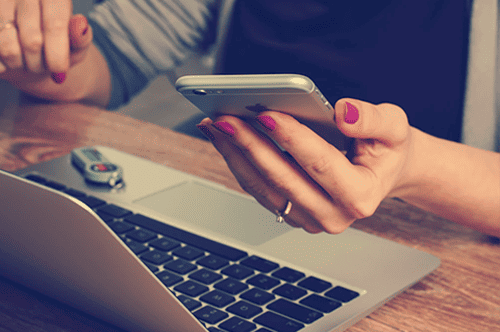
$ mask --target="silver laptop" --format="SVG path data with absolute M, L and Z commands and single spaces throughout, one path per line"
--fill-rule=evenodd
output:
M 441 260 L 429 254 L 350 228 L 339 235 L 320 234 L 314 235 L 275 222 L 276 216 L 264 209 L 252 198 L 211 182 L 110 148 L 99 146 L 98 150 L 109 160 L 123 167 L 125 185 L 118 189 L 98 186 L 86 182 L 67 156 L 24 169 L 15 175 L 0 171 L 0 273 L 6 277 L 129 331 L 175 332 L 228 331 L 273 331 L 284 332 L 343 331 L 415 283 L 438 267 Z

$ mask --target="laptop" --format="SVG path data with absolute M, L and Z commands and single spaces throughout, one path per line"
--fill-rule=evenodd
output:
M 0 273 L 6 277 L 128 331 L 225 332 L 258 331 L 293 332 L 343 331 L 439 267 L 440 260 L 430 254 L 350 228 L 338 235 L 312 234 L 276 222 L 276 216 L 263 208 L 252 198 L 218 184 L 103 146 L 96 146 L 97 150 L 109 160 L 123 167 L 124 185 L 120 188 L 97 186 L 85 181 L 69 155 L 21 170 L 16 175 L 0 171 Z

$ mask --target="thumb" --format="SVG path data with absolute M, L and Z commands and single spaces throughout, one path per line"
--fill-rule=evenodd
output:
M 92 33 L 92 29 L 88 22 L 87 18 L 83 15 L 77 14 L 70 18 L 69 27 L 69 33 L 71 52 L 76 53 L 88 49 L 88 48 L 92 42 L 93 37 Z
M 345 135 L 349 137 L 361 139 L 374 139 L 389 145 L 397 144 L 405 140 L 407 136 L 409 127 L 407 116 L 401 108 L 395 105 L 386 103 L 376 105 L 358 100 L 349 98 L 345 98 L 338 101 L 335 105 L 335 115 L 336 123 L 340 131 Z

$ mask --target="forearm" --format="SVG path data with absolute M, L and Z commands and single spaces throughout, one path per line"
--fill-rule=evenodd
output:
M 500 154 L 482 150 L 434 137 L 412 128 L 412 132 L 414 144 L 408 163 L 409 167 L 404 180 L 406 184 L 396 192 L 396 196 L 414 205 L 458 223 L 492 235 L 500 236 Z
M 92 44 L 88 50 L 86 55 L 81 62 L 71 67 L 67 73 L 65 81 L 61 84 L 55 83 L 49 75 L 33 75 L 27 79 L 21 76 L 16 80 L 16 73 L 12 73 L 8 80 L 15 86 L 25 92 L 46 100 L 69 102 L 78 102 L 105 107 L 109 104 L 111 86 L 110 75 L 107 63 L 97 48 Z

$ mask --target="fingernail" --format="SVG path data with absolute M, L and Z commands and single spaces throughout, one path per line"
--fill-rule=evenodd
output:
M 351 104 L 347 102 L 346 101 L 345 118 L 345 122 L 349 124 L 353 124 L 357 122 L 359 118 L 359 112 L 357 108 Z
M 274 130 L 276 126 L 276 121 L 275 123 L 274 119 L 269 116 L 263 115 L 265 116 L 257 116 L 256 119 L 261 125 L 269 130 L 273 131 Z
M 207 126 L 202 124 L 198 124 L 197 127 L 208 139 L 213 140 L 214 140 L 214 138 L 213 134 L 212 134 Z
M 212 124 L 215 128 L 226 134 L 230 136 L 233 136 L 235 132 L 234 129 L 229 123 L 225 122 L 216 122 Z
M 55 83 L 60 84 L 61 84 L 65 81 L 66 77 L 66 74 L 64 73 L 52 73 L 52 75 L 51 76 Z

